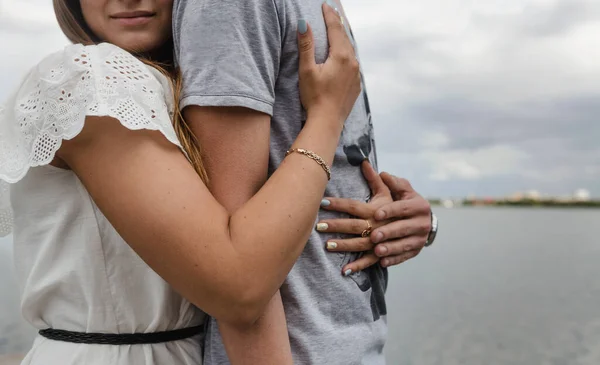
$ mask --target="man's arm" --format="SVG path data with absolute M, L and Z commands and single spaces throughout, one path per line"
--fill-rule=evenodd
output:
M 184 116 L 196 136 L 202 148 L 209 179 L 209 187 L 215 198 L 231 212 L 235 211 L 254 195 L 267 179 L 268 172 L 270 129 L 270 116 L 266 114 L 246 108 L 232 107 L 206 107 L 190 106 L 184 109 Z M 292 364 L 292 359 L 284 311 L 279 293 L 277 293 L 269 304 L 265 313 L 252 328 L 238 328 L 219 322 L 219 327 L 229 360 L 233 364 Z
M 209 178 L 209 187 L 216 198 L 232 213 L 234 212 L 253 196 L 267 180 L 269 156 L 270 128 L 270 115 L 242 107 L 207 107 L 189 106 L 184 109 L 184 117 L 197 138 L 203 152 L 203 158 Z
M 275 87 L 281 56 L 281 25 L 277 6 L 278 0 L 257 0 L 240 2 L 236 0 L 183 0 L 175 2 L 173 25 L 176 56 L 183 76 L 182 105 L 186 119 L 198 138 L 203 149 L 210 181 L 209 186 L 216 199 L 230 211 L 234 211 L 251 197 L 267 179 L 268 169 L 270 121 L 275 97 Z M 291 363 L 291 354 L 282 303 L 276 294 L 262 318 L 250 329 L 231 328 L 220 324 L 220 330 L 230 361 L 234 364 L 282 364 Z

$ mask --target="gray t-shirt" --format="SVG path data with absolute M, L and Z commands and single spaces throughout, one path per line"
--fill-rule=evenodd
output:
M 328 42 L 320 0 L 177 0 L 174 9 L 174 36 L 177 58 L 183 72 L 184 84 L 181 107 L 190 105 L 211 106 L 240 106 L 271 114 L 270 173 L 282 162 L 285 153 L 299 133 L 306 118 L 299 98 L 298 79 L 297 20 L 302 17 L 313 27 L 317 62 L 322 63 L 327 58 Z M 340 236 L 321 234 L 315 231 L 281 289 L 295 364 L 358 364 L 379 365 L 385 363 L 383 348 L 387 333 L 384 291 L 387 285 L 387 271 L 378 265 L 346 278 L 341 275 L 341 268 L 360 255 L 349 253 L 328 253 L 325 249 L 325 240 Z M 346 123 L 332 168 L 332 179 L 327 188 L 326 196 L 344 197 L 367 201 L 370 197 L 369 188 L 361 173 L 360 164 L 367 157 L 376 165 L 375 145 L 367 95 L 363 91 Z M 205 365 L 229 364 L 214 320 L 208 325 L 205 346 Z M 320 218 L 343 217 L 339 214 L 321 211 Z

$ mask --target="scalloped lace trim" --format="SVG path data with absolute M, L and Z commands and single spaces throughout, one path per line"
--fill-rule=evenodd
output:
M 6 181 L 13 184 L 23 178 L 31 167 L 50 164 L 63 141 L 74 138 L 83 128 L 86 116 L 108 116 L 119 120 L 124 127 L 134 130 L 159 130 L 168 140 L 181 148 L 171 122 L 173 113 L 172 105 L 166 101 L 164 85 L 160 84 L 160 73 L 151 69 L 130 54 L 115 46 L 108 44 L 102 44 L 97 46 L 76 45 L 68 47 L 65 51 L 51 56 L 38 65 L 25 81 L 20 90 L 9 102 L 9 109 L 0 108 L 0 181 L 0 202 L 0 236 L 10 233 L 13 221 Z

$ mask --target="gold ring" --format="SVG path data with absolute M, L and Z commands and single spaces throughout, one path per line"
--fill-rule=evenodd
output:
M 368 237 L 371 234 L 372 230 L 372 226 L 369 220 L 365 220 L 365 223 L 366 221 L 368 227 L 362 232 L 361 236 L 364 238 Z

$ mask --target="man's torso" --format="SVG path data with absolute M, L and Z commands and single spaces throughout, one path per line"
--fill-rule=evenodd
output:
M 378 265 L 347 277 L 342 276 L 342 267 L 360 256 L 353 253 L 330 253 L 325 250 L 326 241 L 341 236 L 318 233 L 314 231 L 304 251 L 281 288 L 295 364 L 360 364 L 377 365 L 385 363 L 383 348 L 387 332 L 384 292 L 387 285 L 387 271 Z M 312 28 L 315 39 L 315 51 L 318 64 L 325 61 L 328 49 L 327 34 L 322 13 L 322 0 L 275 0 L 279 21 L 279 29 L 272 28 L 272 32 L 281 32 L 281 55 L 275 83 L 275 97 L 271 127 L 270 173 L 278 166 L 300 131 L 306 118 L 300 102 L 298 80 L 297 19 L 305 19 Z M 363 92 L 359 97 L 345 125 L 332 167 L 332 177 L 324 196 L 341 197 L 367 201 L 371 198 L 369 188 L 361 173 L 360 163 L 367 158 L 376 166 L 375 144 L 369 104 L 363 82 Z M 208 330 L 205 351 L 206 365 L 227 364 L 225 353 L 213 320 Z M 319 218 L 344 218 L 338 214 L 321 210 Z M 343 13 L 342 5 L 338 2 L 334 5 Z

